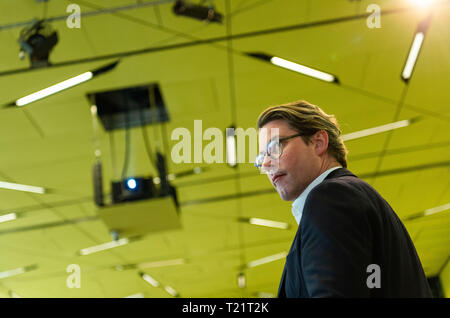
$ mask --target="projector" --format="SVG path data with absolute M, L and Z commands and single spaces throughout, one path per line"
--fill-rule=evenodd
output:
M 114 240 L 121 238 L 141 237 L 154 232 L 173 230 L 181 228 L 178 205 L 175 188 L 169 184 L 166 188 L 161 186 L 164 183 L 160 182 L 160 186 L 156 187 L 152 177 L 133 177 L 115 182 L 111 182 L 112 188 L 112 200 L 111 204 L 98 205 L 98 214 L 107 227 Z
M 98 214 L 107 227 L 114 240 L 121 238 L 131 238 L 140 237 L 157 232 L 180 229 L 181 225 L 178 213 L 178 210 L 173 198 L 169 196 L 161 197 L 142 200 L 138 200 L 130 202 L 125 202 L 98 207 Z
M 94 181 L 94 200 L 97 206 L 97 211 L 99 216 L 106 225 L 114 240 L 125 237 L 140 237 L 154 232 L 181 229 L 181 224 L 179 218 L 179 205 L 175 187 L 170 184 L 167 177 L 167 171 L 164 156 L 157 152 L 157 165 L 159 176 L 158 178 L 139 176 L 130 177 L 117 181 L 111 181 L 111 204 L 106 204 L 103 199 L 102 178 L 102 166 L 100 161 L 95 162 L 93 171 Z
M 111 182 L 112 195 L 112 199 L 113 203 L 117 203 L 129 201 L 133 201 L 140 200 L 157 196 L 157 191 L 154 185 L 153 178 L 151 177 L 133 177 L 127 179 L 114 182 L 115 181 Z

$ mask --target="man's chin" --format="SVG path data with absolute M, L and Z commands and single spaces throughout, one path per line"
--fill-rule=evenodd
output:
M 276 189 L 279 194 L 281 199 L 285 201 L 294 201 L 295 199 L 296 198 L 292 199 L 291 197 L 293 197 L 287 192 L 283 190 L 285 189 L 278 189 L 278 187 L 276 187 Z

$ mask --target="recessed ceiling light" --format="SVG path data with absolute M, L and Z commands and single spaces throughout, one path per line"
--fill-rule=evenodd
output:
M 282 229 L 288 229 L 290 226 L 290 224 L 284 222 L 280 222 L 266 219 L 258 218 L 239 218 L 238 221 L 255 225 L 268 227 Z
M 424 216 L 428 216 L 434 214 L 448 210 L 450 210 L 450 203 L 448 203 L 446 204 L 432 208 L 428 209 L 424 211 Z
M 159 287 L 160 285 L 160 283 L 155 279 L 149 275 L 145 273 L 140 273 L 141 278 L 154 287 Z
M 79 254 L 83 256 L 90 254 L 95 253 L 113 248 L 125 245 L 129 243 L 129 239 L 127 238 L 117 240 L 98 245 L 86 248 L 83 249 L 79 251 Z
M 146 268 L 165 267 L 168 266 L 181 265 L 186 263 L 184 259 L 173 259 L 171 260 L 167 260 L 151 262 L 141 263 L 137 264 L 137 268 L 143 269 Z
M 165 286 L 164 288 L 166 292 L 173 296 L 174 297 L 179 297 L 179 293 L 173 288 L 170 286 Z
M 404 81 L 408 82 L 411 77 L 424 41 L 425 35 L 429 27 L 431 20 L 432 14 L 430 13 L 420 22 L 418 26 L 406 60 L 401 76 Z
M 125 298 L 144 298 L 144 294 L 142 293 L 137 293 L 135 294 L 134 294 L 124 297 Z
M 236 150 L 237 152 L 236 145 L 236 137 L 234 129 L 234 127 L 232 127 L 226 129 L 226 159 L 227 164 L 231 167 L 236 167 L 237 165 L 237 155 Z
M 62 91 L 88 81 L 97 76 L 113 69 L 119 62 L 115 62 L 104 66 L 92 71 L 85 72 L 76 76 L 63 81 L 41 90 L 18 99 L 14 102 L 8 106 L 16 106 L 21 107 L 29 104 L 44 98 Z
M 404 221 L 409 221 L 426 217 L 439 213 L 450 210 L 450 203 L 448 203 L 446 204 L 431 208 L 425 210 L 411 215 L 402 219 Z
M 0 188 L 6 189 L 13 190 L 28 192 L 43 194 L 46 192 L 45 188 L 41 187 L 26 185 L 1 181 L 0 182 Z
M 412 119 L 404 120 L 391 123 L 362 130 L 342 135 L 343 141 L 347 141 L 364 137 L 381 133 L 388 131 L 405 127 L 409 126 L 412 123 L 417 121 L 417 117 Z
M 285 258 L 287 256 L 287 252 L 282 252 L 280 253 L 279 253 L 272 255 L 259 259 L 252 261 L 248 262 L 246 266 L 248 268 L 250 268 L 258 266 L 271 262 L 281 259 Z
M 424 38 L 424 34 L 423 32 L 419 32 L 415 34 L 415 37 L 411 46 L 405 66 L 402 73 L 402 78 L 406 81 L 410 79 L 412 73 L 417 60 L 418 55 L 422 46 L 422 45 Z
M 287 60 L 280 57 L 270 55 L 263 53 L 246 53 L 246 55 L 266 61 L 272 64 L 292 71 L 308 76 L 324 81 L 332 83 L 339 83 L 338 79 L 333 75 L 310 67 Z
M 15 213 L 7 213 L 9 214 L 0 215 L 0 223 L 8 222 L 9 221 L 16 220 L 17 218 L 17 214 Z
M 241 273 L 238 274 L 238 284 L 239 288 L 245 288 L 246 284 L 246 279 L 245 274 L 241 272 Z
M 35 264 L 27 266 L 17 268 L 1 272 L 0 273 L 0 279 L 2 279 L 11 277 L 15 276 L 37 269 L 37 265 Z

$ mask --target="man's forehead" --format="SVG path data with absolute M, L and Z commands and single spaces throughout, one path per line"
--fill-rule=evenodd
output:
M 264 150 L 270 142 L 279 138 L 280 133 L 280 129 L 277 127 L 270 127 L 272 128 L 266 127 L 261 127 L 259 131 L 259 144 L 260 152 L 264 151 Z
M 274 129 L 278 129 L 280 132 L 281 133 L 289 133 L 292 129 L 288 123 L 283 119 L 277 119 L 267 123 L 259 129 L 264 129 L 268 131 L 270 134 L 270 131 Z
M 269 122 L 259 129 L 259 134 L 262 138 L 262 136 L 271 138 L 274 134 L 275 135 L 289 134 L 291 130 L 289 125 L 283 120 L 275 120 L 270 122 Z
M 277 127 L 263 127 L 259 129 L 259 136 L 261 141 L 268 141 L 278 137 L 280 134 L 280 129 Z

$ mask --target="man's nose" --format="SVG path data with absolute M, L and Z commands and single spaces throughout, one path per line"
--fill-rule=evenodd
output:
M 264 172 L 271 172 L 273 169 L 273 161 L 270 156 L 269 156 L 266 154 L 263 161 L 262 165 L 262 169 L 260 169 Z
M 267 167 L 270 167 L 272 163 L 271 159 L 269 155 L 265 154 L 262 166 L 265 167 L 263 166 Z

